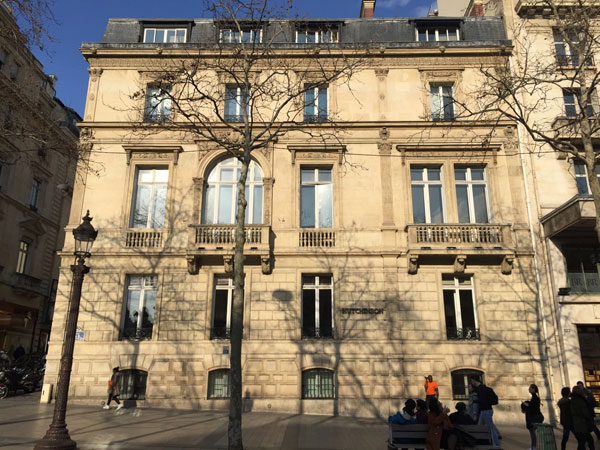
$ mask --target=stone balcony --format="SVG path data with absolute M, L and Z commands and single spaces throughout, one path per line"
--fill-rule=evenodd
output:
M 518 15 L 522 17 L 526 16 L 533 17 L 535 16 L 548 17 L 552 16 L 552 10 L 544 0 L 519 0 L 515 6 L 515 10 Z M 559 14 L 564 12 L 565 8 L 577 8 L 580 4 L 575 0 L 561 0 L 556 3 L 559 5 Z
M 42 288 L 42 280 L 29 275 L 24 274 L 15 272 L 11 278 L 11 286 L 13 290 L 22 295 L 33 297 L 46 294 Z
M 583 239 L 589 237 L 595 237 L 596 210 L 593 199 L 591 195 L 578 195 L 573 197 L 566 202 L 549 213 L 540 218 L 546 237 L 551 238 L 574 238 Z
M 512 269 L 512 262 L 514 258 L 515 248 L 512 237 L 512 226 L 507 224 L 410 224 L 406 226 L 408 251 L 409 273 L 416 273 L 419 265 L 429 263 L 433 264 L 446 263 L 448 259 L 454 259 L 454 272 L 463 272 L 468 259 L 470 263 L 489 263 L 500 260 L 503 273 L 510 273 Z

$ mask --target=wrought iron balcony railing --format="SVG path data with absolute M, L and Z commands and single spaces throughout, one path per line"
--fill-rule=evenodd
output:
M 480 340 L 480 332 L 478 328 L 468 327 L 461 328 L 447 328 L 447 340 Z
M 231 335 L 230 333 L 231 331 L 229 327 L 213 327 L 212 326 L 211 331 L 210 339 L 230 339 Z
M 331 328 L 319 327 L 321 328 L 309 327 L 302 327 L 302 339 L 333 339 L 333 329 Z
M 152 327 L 145 328 L 126 328 L 122 330 L 122 339 L 125 340 L 137 341 L 144 340 L 150 340 L 152 337 Z
M 324 114 L 316 115 L 306 115 L 305 113 L 304 118 L 304 122 L 307 123 L 321 123 L 328 122 L 329 120 L 328 115 Z

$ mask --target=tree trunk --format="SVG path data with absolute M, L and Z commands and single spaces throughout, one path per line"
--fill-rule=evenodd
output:
M 595 230 L 599 245 L 600 243 L 600 185 L 598 179 L 598 174 L 596 169 L 595 152 L 590 138 L 584 138 L 583 141 L 584 146 L 585 160 L 587 171 L 588 182 L 595 207 Z
M 242 161 L 242 166 L 240 178 L 237 184 L 237 192 L 238 196 L 237 205 L 235 237 L 234 268 L 234 291 L 231 315 L 230 354 L 230 378 L 231 387 L 229 409 L 228 438 L 228 450 L 243 450 L 242 433 L 242 362 L 241 357 L 243 329 L 244 303 L 244 276 L 245 213 L 246 209 L 245 188 L 250 158 L 250 151 L 245 149 Z

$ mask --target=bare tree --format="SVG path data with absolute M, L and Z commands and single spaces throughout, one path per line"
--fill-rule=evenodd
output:
M 53 12 L 54 0 L 0 0 L 0 6 L 6 9 L 13 14 L 15 21 L 20 28 L 20 33 L 9 27 L 2 27 L 0 34 L 0 38 L 18 41 L 25 39 L 26 45 L 30 48 L 35 47 L 44 51 L 46 43 L 54 40 L 48 30 L 48 27 L 57 23 L 56 19 Z
M 222 0 L 206 2 L 207 13 L 214 19 L 215 33 L 212 42 L 199 44 L 184 57 L 164 58 L 148 70 L 153 74 L 150 81 L 131 96 L 140 106 L 134 113 L 139 118 L 134 133 L 144 134 L 170 132 L 205 143 L 211 148 L 222 149 L 241 162 L 241 171 L 237 184 L 237 209 L 235 219 L 235 248 L 233 262 L 234 297 L 232 305 L 230 367 L 231 387 L 228 434 L 229 449 L 242 450 L 242 372 L 241 359 L 243 322 L 245 218 L 247 204 L 245 190 L 249 166 L 254 152 L 271 147 L 284 135 L 304 133 L 308 139 L 326 144 L 336 138 L 335 113 L 327 108 L 327 85 L 346 83 L 363 64 L 359 50 L 352 46 L 345 47 L 338 43 L 336 27 L 321 22 L 318 27 L 306 21 L 294 20 L 277 20 L 292 16 L 292 1 L 256 0 Z M 296 32 L 306 38 L 304 45 L 296 45 Z

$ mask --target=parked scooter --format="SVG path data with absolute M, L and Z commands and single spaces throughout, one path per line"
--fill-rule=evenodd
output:
M 25 391 L 25 389 L 21 382 L 23 374 L 19 369 L 6 369 L 0 372 L 0 399 L 6 398 L 10 393 L 15 394 L 19 391 Z

